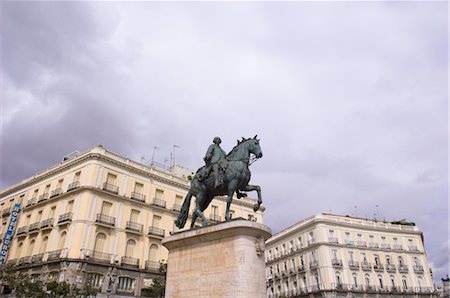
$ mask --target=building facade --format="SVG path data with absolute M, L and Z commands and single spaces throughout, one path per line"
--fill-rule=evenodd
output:
M 3 190 L 0 196 L 0 213 L 3 220 L 0 230 L 0 240 L 9 242 L 6 254 L 6 262 L 14 264 L 20 271 L 33 277 L 48 280 L 66 281 L 81 287 L 88 283 L 97 289 L 99 293 L 112 296 L 138 296 L 143 295 L 159 271 L 160 263 L 167 260 L 168 252 L 161 244 L 163 237 L 179 230 L 174 224 L 190 184 L 188 178 L 192 171 L 176 166 L 169 170 L 146 166 L 111 152 L 100 145 L 80 154 L 66 158 L 60 163 L 17 184 Z M 231 213 L 234 218 L 241 217 L 259 222 L 263 221 L 262 210 L 257 212 L 252 209 L 254 203 L 251 199 L 243 198 L 232 202 Z M 223 196 L 215 199 L 204 213 L 211 223 L 222 221 L 227 202 Z M 11 217 L 16 207 L 20 209 L 14 228 L 10 227 Z M 11 239 L 5 239 L 9 227 L 9 234 L 13 230 Z M 192 201 L 190 215 L 194 206 Z
M 276 234 L 267 241 L 265 254 L 266 260 L 267 292 L 268 297 L 388 297 L 393 296 L 436 297 L 425 251 L 422 232 L 412 223 L 399 222 L 391 223 L 352 217 L 327 214 L 320 214 L 308 218 Z

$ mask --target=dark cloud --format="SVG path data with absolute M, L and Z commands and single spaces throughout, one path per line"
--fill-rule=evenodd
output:
M 446 3 L 407 2 L 403 3 L 352 2 L 340 3 L 318 2 L 251 3 L 108 2 L 1 2 L 1 102 L 0 187 L 6 187 L 60 161 L 63 156 L 75 150 L 84 150 L 100 143 L 113 151 L 139 161 L 143 157 L 149 162 L 156 145 L 155 160 L 161 162 L 168 161 L 176 143 L 176 162 L 195 169 L 202 164 L 201 157 L 214 136 L 221 136 L 224 148 L 230 151 L 238 138 L 260 135 L 264 158 L 253 165 L 252 183 L 262 185 L 266 210 L 265 221 L 275 232 L 317 212 L 329 212 L 390 220 L 407 219 L 415 222 L 424 231 L 428 255 L 436 280 L 443 276 L 448 265 L 447 147 L 447 24 Z

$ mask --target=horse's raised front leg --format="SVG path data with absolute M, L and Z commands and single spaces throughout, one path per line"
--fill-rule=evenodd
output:
M 260 206 L 262 203 L 261 189 L 260 186 L 256 185 L 246 185 L 245 187 L 240 190 L 247 191 L 257 191 L 258 202 L 254 205 L 253 209 L 255 212 L 259 210 Z
M 230 207 L 232 200 L 233 195 L 237 188 L 237 180 L 235 179 L 228 183 L 227 200 L 227 205 L 226 209 L 225 218 L 226 221 L 230 221 L 231 220 L 230 211 Z

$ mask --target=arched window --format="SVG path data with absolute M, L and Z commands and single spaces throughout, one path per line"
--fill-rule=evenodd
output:
M 358 286 L 357 276 L 356 273 L 353 273 L 352 276 L 353 280 L 353 284 L 355 287 L 359 287 Z
M 58 250 L 59 250 L 63 249 L 65 244 L 67 232 L 65 231 L 63 231 L 60 236 L 60 237 L 58 244 L 58 248 L 57 246 Z
M 102 233 L 98 233 L 100 234 L 97 234 L 94 245 L 94 251 L 99 252 L 104 252 L 106 245 L 106 235 Z
M 383 280 L 381 275 L 378 275 L 378 280 L 380 288 L 383 288 L 384 287 Z
M 18 259 L 20 257 L 21 251 L 23 247 L 23 242 L 21 242 L 18 244 L 18 248 L 16 252 L 16 258 Z
M 366 287 L 370 287 L 370 276 L 367 274 L 366 273 L 364 280 L 365 278 L 365 283 Z
M 41 244 L 40 253 L 45 253 L 46 251 L 48 240 L 48 236 L 45 236 L 43 239 Z
M 127 257 L 133 257 L 134 255 L 136 245 L 136 241 L 129 239 L 127 242 L 126 246 L 125 255 Z
M 417 281 L 418 279 L 418 286 L 421 291 L 423 284 L 423 278 L 420 276 L 419 275 Z
M 35 243 L 35 239 L 31 239 L 33 240 L 30 240 L 30 242 L 27 253 L 27 256 L 31 256 L 33 253 Z
M 408 289 L 407 279 L 406 276 L 402 276 L 402 283 L 403 287 L 405 290 Z
M 155 244 L 151 244 L 149 251 L 149 259 L 150 261 L 154 261 L 154 262 L 158 261 L 158 246 Z
M 335 277 L 336 283 L 337 285 L 341 285 L 342 283 L 340 272 L 335 272 Z
M 395 279 L 393 275 L 390 275 L 391 286 L 394 288 L 396 287 Z

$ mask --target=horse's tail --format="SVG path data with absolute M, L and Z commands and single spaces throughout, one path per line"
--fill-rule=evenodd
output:
M 182 228 L 184 227 L 188 217 L 191 199 L 193 194 L 191 190 L 189 190 L 189 191 L 185 198 L 179 215 L 175 222 L 176 226 L 181 229 Z

